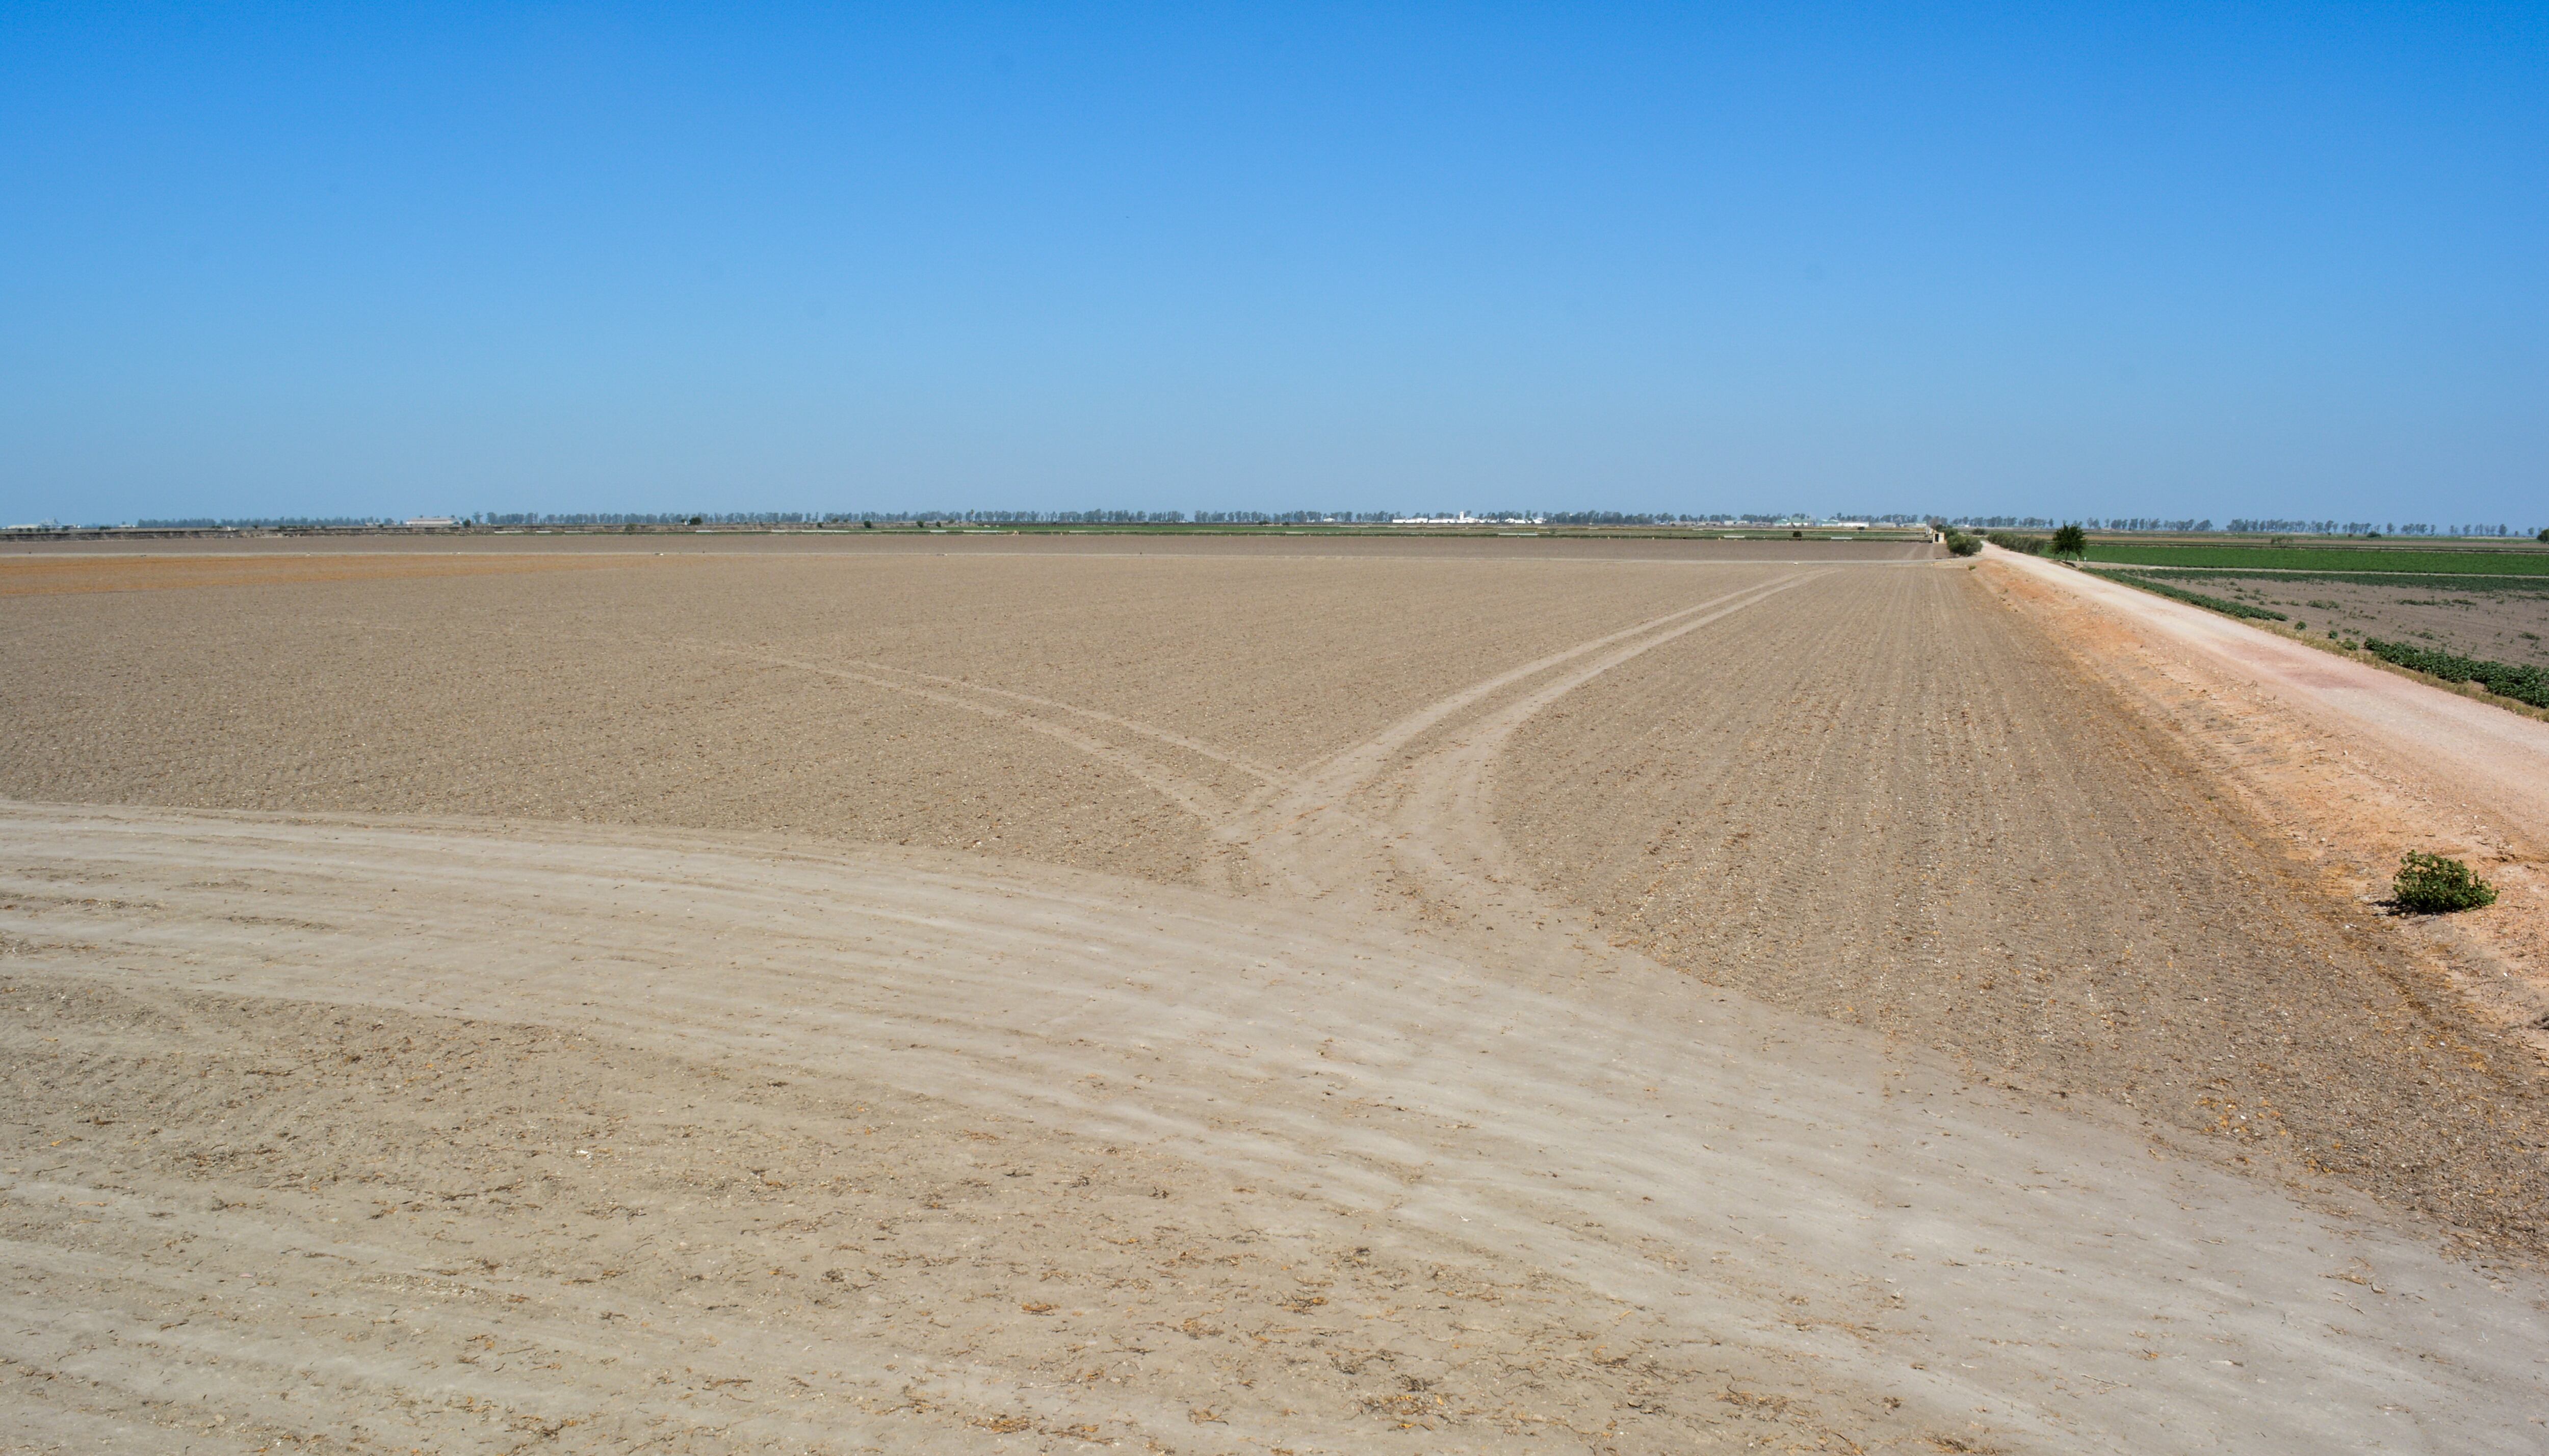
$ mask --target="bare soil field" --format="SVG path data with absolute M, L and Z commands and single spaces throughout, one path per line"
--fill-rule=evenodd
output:
M 2165 572 L 2154 576 L 2182 588 L 2282 613 L 2299 628 L 2323 633 L 2332 628 L 2356 635 L 2409 643 L 2469 657 L 2549 667 L 2549 586 L 2534 578 L 2511 577 L 2484 588 L 2471 585 L 2472 577 L 2447 578 L 2448 586 L 2423 583 L 2413 576 L 2378 583 L 2254 575 Z
M 962 538 L 970 554 L 575 554 L 574 571 L 417 575 L 414 556 L 380 557 L 376 579 L 24 598 L 11 607 L 10 680 L 45 687 L 0 701 L 0 791 L 19 798 L 259 810 L 314 808 L 800 832 L 848 840 L 980 850 L 1174 882 L 1229 884 L 1236 863 L 1199 817 L 1498 666 L 1681 605 L 1694 567 L 1666 562 L 1403 560 L 1378 573 L 1357 558 L 1115 554 L 1104 537 L 1054 560 L 987 552 L 1000 537 Z M 130 564 L 98 560 L 105 579 L 129 580 Z M 1729 579 L 1758 580 L 1773 568 L 1740 566 Z
M 361 554 L 306 551 L 293 553 L 201 553 L 110 556 L 66 553 L 47 557 L 0 557 L 0 596 L 78 594 L 298 583 L 358 582 L 523 571 L 565 570 L 616 564 L 598 555 L 462 553 Z
M 1231 537 L 1131 551 L 974 537 L 947 550 L 560 551 L 575 569 L 419 570 L 412 552 L 294 571 L 92 558 L 108 587 L 0 595 L 0 1076 L 7 1079 L 3 1441 L 28 1450 L 2315 1451 L 2538 1449 L 2549 1400 L 2543 1103 L 2531 1048 L 2463 993 L 2447 945 L 2359 905 L 2126 677 L 2084 669 L 2061 626 L 1961 565 L 1867 543 L 1453 544 L 1383 554 Z

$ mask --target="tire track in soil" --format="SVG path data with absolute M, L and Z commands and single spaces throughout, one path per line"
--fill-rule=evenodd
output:
M 1487 771 L 1497 751 L 1524 721 L 1583 683 L 1640 654 L 1717 622 L 1817 575 L 1807 571 L 1732 592 L 1585 640 L 1465 686 L 1397 720 L 1372 736 L 1296 775 L 1156 725 L 1003 687 L 865 662 L 833 664 L 719 643 L 668 638 L 663 642 L 872 687 L 984 717 L 1060 742 L 1158 793 L 1229 844 L 1241 846 L 1288 893 L 1313 899 L 1372 882 L 1377 855 L 1430 878 L 1436 895 L 1485 886 L 1495 876 L 1481 867 L 1505 858 L 1482 803 Z M 1207 759 L 1245 774 L 1260 786 L 1238 803 L 1147 752 L 1059 724 L 1033 710 L 1068 715 Z M 1451 746 L 1391 763 L 1398 752 L 1496 696 L 1598 653 L 1594 663 L 1528 692 Z M 1425 798 L 1428 810 L 1379 824 L 1348 806 L 1391 772 L 1405 782 L 1399 793 Z
M 707 1444 L 816 1437 L 796 1412 L 820 1407 L 906 1448 L 979 1442 L 984 1429 L 1090 1429 L 1186 1448 L 1179 1405 L 1309 1449 L 1357 1449 L 1406 1415 L 1472 1449 L 1528 1449 L 1562 1427 L 1632 1450 L 1777 1432 L 1808 1447 L 2143 1450 L 2180 1446 L 2190 1409 L 2241 1450 L 2357 1450 L 2375 1406 L 2402 1405 L 2442 1444 L 2482 1450 L 2537 1390 L 2535 1286 L 2482 1281 L 2413 1240 L 2322 1214 L 2197 1163 L 2155 1164 L 2129 1129 L 2042 1118 L 1938 1067 L 1666 977 L 1611 976 L 1601 996 L 1539 991 L 1373 921 L 1076 875 L 654 836 L 11 806 L 0 893 L 31 958 L 12 958 L 9 1067 L 48 1082 L 66 1058 L 93 1094 L 42 1113 L 52 1142 L 8 1185 L 25 1309 L 88 1310 L 0 1333 L 11 1358 L 138 1392 L 135 1369 L 176 1369 L 199 1392 L 292 1389 L 279 1372 L 321 1364 L 345 1401 L 457 1450 L 481 1408 Z M 802 1280 L 909 1221 L 896 1260 L 852 1260 L 869 1317 L 847 1323 Z M 233 1296 L 161 1266 L 143 1232 L 164 1213 L 200 1241 Z M 890 1107 L 906 1126 L 899 1153 L 859 1161 L 858 1121 Z M 441 1271 L 374 1314 L 365 1274 Z M 172 1048 L 123 1045 L 152 1018 L 198 1028 Z M 367 1130 L 341 1097 L 394 1107 L 407 1132 Z M 532 1074 L 524 1037 L 578 1049 Z M 57 864 L 82 865 L 83 897 L 47 890 Z M 1138 1148 L 1149 1192 L 1106 1160 Z M 950 1116 L 989 1156 L 929 1129 Z M 1105 1390 L 1060 1378 L 1093 1360 Z M 523 1364 L 464 1374 L 500 1348 Z M 275 1270 L 270 1246 L 321 1256 Z M 521 1370 L 575 1369 L 565 1390 Z
M 1334 755 L 1265 802 L 1231 831 L 1294 895 L 1313 900 L 1392 882 L 1419 899 L 1470 896 L 1493 882 L 1492 866 L 1502 857 L 1486 814 L 1463 810 L 1483 791 L 1486 768 L 1519 725 L 1559 698 L 1620 664 L 1769 599 L 1816 574 L 1799 572 L 1732 592 L 1565 648 L 1481 680 L 1403 717 L 1362 743 Z M 1590 656 L 1595 660 L 1527 691 L 1461 729 L 1462 715 Z M 1417 752 L 1413 745 L 1442 734 L 1452 739 Z M 1436 924 L 1458 926 L 1462 918 L 1437 912 Z

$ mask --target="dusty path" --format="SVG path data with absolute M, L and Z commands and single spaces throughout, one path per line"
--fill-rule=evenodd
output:
M 2533 1451 L 2548 1428 L 2549 1283 L 2319 1180 L 2253 1177 L 2101 1103 L 1978 1086 L 1952 1048 L 1700 986 L 1558 902 L 1549 856 L 1639 850 L 1641 826 L 1596 798 L 1560 824 L 1544 807 L 1578 792 L 1549 731 L 1682 730 L 1749 711 L 1834 775 L 1903 762 L 1904 736 L 1825 735 L 1830 707 L 1734 665 L 1802 631 L 1820 671 L 1849 682 L 1899 663 L 1854 618 L 1908 594 L 1950 622 L 2001 609 L 1927 566 L 1771 563 L 1584 568 L 1643 575 L 1510 577 L 1499 617 L 1426 620 L 1377 671 L 1278 624 L 1208 690 L 1160 666 L 1162 636 L 1012 632 L 1005 660 L 943 638 L 913 651 L 867 616 L 792 636 L 779 575 L 642 612 L 606 571 L 550 574 L 542 600 L 610 604 L 616 639 L 546 622 L 570 652 L 699 674 L 743 715 L 788 704 L 801 756 L 899 704 L 980 750 L 1097 776 L 1184 860 L 1092 839 L 1149 880 L 1069 868 L 1077 840 L 1038 841 L 1039 855 L 833 844 L 799 831 L 425 818 L 308 799 L 299 813 L 0 804 L 0 1069 L 9 1078 L 7 1410 L 33 1449 L 1602 1450 Z M 379 715 L 374 770 L 392 783 L 438 772 L 433 726 Z M 1866 856 L 1828 822 L 1755 814 L 1806 857 Z M 23 662 L 82 621 L 51 596 L 6 648 Z M 56 697 L 158 708 L 148 682 L 63 678 Z M 1146 625 L 1179 562 L 1102 582 Z M 2003 742 L 2058 755 L 2060 716 L 2013 719 Z M 103 720 L 22 700 L 0 706 L 50 734 Z M 1978 869 L 2041 850 L 2042 825 L 2021 818 Z M 20 742 L 0 771 L 40 780 L 73 770 Z M 1854 975 L 1914 977 L 1921 957 L 1868 951 Z M 513 786 L 590 804 L 573 771 Z M 533 591 L 517 575 L 397 593 Z M 418 636 L 425 681 L 476 693 Z M 612 721 L 572 695 L 545 710 L 571 727 Z M 1892 790 L 1842 802 L 1881 826 Z M 1299 591 L 1298 566 L 1277 563 L 1264 592 Z M 1446 603 L 1478 579 L 1416 578 Z M 1910 893 L 1906 870 L 1853 894 Z

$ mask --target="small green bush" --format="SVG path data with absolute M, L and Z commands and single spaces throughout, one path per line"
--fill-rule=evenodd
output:
M 1960 557 L 1970 556 L 1979 552 L 1983 543 L 1980 538 L 1959 531 L 1949 530 L 1944 534 L 1944 542 L 1951 554 Z
M 2058 528 L 2054 534 L 2051 542 L 2051 550 L 2054 555 L 2079 557 L 2085 555 L 2088 543 L 2084 529 L 2075 523 Z
M 2439 914 L 2489 906 L 2495 902 L 2498 894 L 2492 885 L 2475 877 L 2464 862 L 2443 856 L 2407 850 L 2403 856 L 2402 865 L 2394 881 L 2393 898 L 2399 909 L 2416 913 Z

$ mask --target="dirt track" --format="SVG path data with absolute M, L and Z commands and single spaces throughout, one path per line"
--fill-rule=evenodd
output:
M 13 1409 L 39 1449 L 1563 1449 L 2534 1450 L 2549 1285 L 2506 1260 L 2536 1229 L 2537 1114 L 2513 1044 L 2414 978 L 2415 948 L 2344 911 L 2210 779 L 1965 572 L 1920 564 L 1308 560 L 717 560 L 560 573 L 32 597 L 7 604 L 5 713 L 0 922 L 8 947 Z M 2191 1068 L 2241 1059 L 2276 1006 L 2296 1014 L 2265 1052 L 2296 1147 L 2360 1124 L 2416 1162 L 2329 1180 L 2216 1126 Z M 2476 1263 L 2439 1254 L 2437 1213 L 2480 1241 Z M 2249 857 L 2245 868 L 2190 871 L 2190 848 Z

